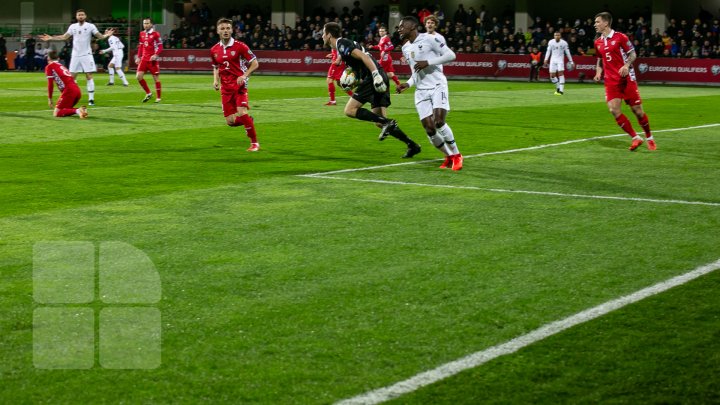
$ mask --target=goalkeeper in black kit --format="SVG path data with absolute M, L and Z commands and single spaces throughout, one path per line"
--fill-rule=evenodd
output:
M 386 111 L 390 104 L 389 80 L 386 74 L 375 59 L 360 45 L 354 41 L 340 37 L 341 31 L 339 24 L 331 22 L 325 24 L 323 31 L 323 38 L 325 45 L 337 50 L 339 55 L 348 67 L 354 71 L 359 82 L 358 86 L 353 95 L 345 106 L 344 112 L 347 116 L 361 120 L 373 122 L 382 130 L 378 140 L 383 140 L 388 136 L 394 137 L 407 145 L 406 153 L 401 157 L 410 158 L 420 153 L 421 147 L 404 133 L 399 127 L 396 121 L 386 117 Z M 371 103 L 372 111 L 362 108 L 365 103 Z

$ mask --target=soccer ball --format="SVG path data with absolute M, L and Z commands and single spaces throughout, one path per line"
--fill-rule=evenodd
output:
M 344 70 L 340 79 L 340 86 L 346 91 L 354 89 L 358 83 L 357 77 L 355 73 L 352 69 L 348 67 Z

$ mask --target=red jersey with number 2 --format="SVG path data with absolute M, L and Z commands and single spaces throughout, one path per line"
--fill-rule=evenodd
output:
M 217 68 L 221 81 L 221 89 L 222 93 L 235 91 L 238 87 L 237 78 L 243 75 L 249 65 L 256 57 L 245 43 L 231 39 L 228 45 L 224 46 L 221 42 L 215 45 L 210 49 L 213 67 Z

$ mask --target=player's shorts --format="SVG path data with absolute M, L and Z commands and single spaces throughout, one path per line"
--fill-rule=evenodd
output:
M 434 89 L 420 90 L 422 89 L 416 89 L 415 94 L 415 101 L 416 109 L 421 120 L 429 116 L 433 116 L 434 109 L 443 109 L 449 112 L 450 108 L 448 95 L 449 95 L 447 83 L 436 86 Z
M 92 55 L 82 55 L 80 56 L 72 56 L 70 62 L 69 71 L 72 73 L 92 73 L 97 71 L 95 63 Z
M 378 69 L 388 89 L 383 93 L 379 93 L 375 91 L 372 75 L 369 75 L 365 80 L 361 81 L 357 88 L 354 92 L 352 98 L 363 104 L 370 103 L 372 108 L 384 107 L 388 107 L 391 105 L 390 96 L 390 89 L 389 80 L 383 69 Z
M 616 84 L 608 83 L 605 84 L 606 98 L 606 102 L 615 99 L 623 99 L 627 105 L 631 106 L 636 105 L 640 105 L 642 102 L 640 95 L 638 86 L 636 81 L 628 79 Z
M 122 66 L 124 54 L 123 51 L 113 51 L 113 55 L 111 59 L 109 60 L 108 64 L 112 64 L 117 68 L 121 68 Z
M 552 61 L 552 59 L 549 65 L 549 72 L 552 73 L 559 72 L 563 72 L 565 68 L 564 63 L 561 61 Z
M 234 89 L 229 91 L 225 91 L 223 90 L 221 95 L 223 114 L 226 117 L 237 113 L 239 107 L 249 108 L 249 102 L 248 98 L 247 87 L 243 85 L 243 87 Z
M 387 53 L 382 56 L 380 61 L 379 62 L 380 67 L 387 73 L 391 72 L 394 73 L 393 61 L 391 57 L 388 53 Z
M 328 71 L 328 73 L 327 77 L 332 79 L 335 80 L 340 80 L 341 77 L 345 68 L 345 64 L 337 65 L 331 63 L 331 65 Z
M 72 108 L 78 103 L 81 98 L 81 92 L 78 86 L 72 87 L 66 87 L 62 92 L 58 100 L 55 108 L 59 109 Z
M 150 61 L 152 60 L 141 60 L 138 66 L 137 71 L 140 72 L 148 72 L 152 74 L 153 75 L 158 75 L 160 72 L 159 66 L 159 62 L 156 60 Z

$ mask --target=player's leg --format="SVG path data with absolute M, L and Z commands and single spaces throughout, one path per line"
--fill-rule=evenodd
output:
M 95 86 L 92 72 L 86 72 L 86 78 L 87 82 L 88 102 L 89 105 L 95 105 L 94 100 Z M 94 62 L 92 63 L 93 67 L 93 71 L 94 69 Z
M 564 88 L 565 82 L 564 71 L 560 69 L 557 73 L 557 77 L 558 81 L 557 87 L 556 94 L 563 95 L 564 93 Z
M 551 69 L 549 73 L 551 82 L 555 85 L 556 93 L 557 91 L 557 83 L 558 85 L 557 71 L 553 69 L 553 64 L 551 64 L 550 66 L 550 70 Z
M 80 115 L 80 110 L 73 107 L 80 100 L 81 94 L 67 87 L 61 94 L 58 99 L 56 106 L 53 112 L 53 117 L 63 117 L 75 115 Z M 85 118 L 82 115 L 81 118 Z
M 114 85 L 115 67 L 114 62 L 112 61 L 108 63 L 108 69 L 109 79 L 107 85 L 110 86 Z
M 438 132 L 432 106 L 432 101 L 430 97 L 431 92 L 424 90 L 416 90 L 415 97 L 415 103 L 417 112 L 430 143 L 445 156 L 444 162 L 440 166 L 440 168 L 447 168 L 452 166 L 452 154 L 442 135 Z
M 129 84 L 123 69 L 122 55 L 118 55 L 115 59 L 114 64 L 116 73 L 121 80 L 123 84 L 124 87 L 127 87 Z
M 142 102 L 145 103 L 151 99 L 152 95 L 150 90 L 144 77 L 146 69 L 146 61 L 141 60 L 138 67 L 136 74 L 136 78 L 144 91 L 145 91 L 145 96 Z
M 642 104 L 638 104 L 631 102 L 629 104 L 645 134 L 648 148 L 649 150 L 653 151 L 657 149 L 657 146 L 653 136 L 651 130 L 648 117 L 643 108 Z
M 643 142 L 643 141 L 637 134 L 633 128 L 631 123 L 627 117 L 621 112 L 621 98 L 615 97 L 607 101 L 608 109 L 615 119 L 618 126 L 632 138 L 632 142 L 629 150 L 632 151 L 636 150 Z M 605 91 L 608 91 L 607 87 Z
M 251 152 L 259 151 L 260 147 L 257 138 L 257 136 L 253 118 L 249 114 L 249 103 L 247 93 L 246 91 L 239 91 L 231 97 L 234 99 L 233 104 L 237 106 L 234 121 L 231 126 L 242 126 L 246 130 L 246 134 L 251 143 L 249 148 L 247 150 Z
M 155 102 L 158 103 L 161 101 L 161 83 L 159 75 L 160 74 L 159 67 L 159 62 L 154 60 L 151 66 L 152 68 L 151 73 L 155 84 L 156 94 L 156 98 Z
M 336 101 L 335 96 L 336 89 L 335 82 L 333 78 L 329 72 L 327 79 L 326 77 L 326 81 L 328 88 L 329 100 L 325 105 L 331 106 L 332 105 L 336 105 Z

